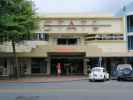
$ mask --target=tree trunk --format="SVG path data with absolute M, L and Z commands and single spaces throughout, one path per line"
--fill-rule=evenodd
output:
M 15 69 L 13 69 L 15 73 L 15 77 L 18 78 L 19 78 L 19 70 L 18 61 L 16 53 L 15 41 L 13 39 L 12 41 L 12 46 L 13 54 L 14 64 L 13 68 Z

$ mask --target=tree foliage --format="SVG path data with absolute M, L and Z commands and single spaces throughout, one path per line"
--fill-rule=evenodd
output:
M 15 74 L 14 76 L 17 76 L 19 79 L 19 69 L 17 57 L 16 52 L 15 43 L 22 40 L 23 39 L 25 39 L 22 37 L 28 37 L 36 27 L 36 19 L 34 18 L 35 12 L 34 8 L 33 10 L 33 5 L 32 1 L 26 0 L 0 0 L 0 42 L 9 41 L 13 42 L 12 43 L 12 47 L 14 60 L 14 65 L 13 69 Z
M 26 37 L 33 32 L 32 30 L 36 27 L 35 22 L 35 17 L 34 19 L 35 12 L 33 8 L 33 3 L 31 1 L 25 0 L 0 0 L 0 37 L 1 41 L 13 40 L 16 41 L 23 39 L 22 37 L 26 36 Z

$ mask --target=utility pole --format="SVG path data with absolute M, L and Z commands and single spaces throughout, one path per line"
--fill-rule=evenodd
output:
M 99 67 L 102 67 L 102 57 L 99 57 Z

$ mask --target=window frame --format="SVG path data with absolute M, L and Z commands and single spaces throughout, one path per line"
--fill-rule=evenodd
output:
M 78 38 L 57 38 L 57 45 L 77 45 L 78 43 Z M 59 40 L 64 40 L 66 42 L 62 43 L 59 43 Z M 76 40 L 72 42 L 71 40 Z

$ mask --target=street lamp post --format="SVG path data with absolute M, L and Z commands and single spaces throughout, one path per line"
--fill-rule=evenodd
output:
M 102 57 L 99 57 L 99 67 L 102 67 Z

